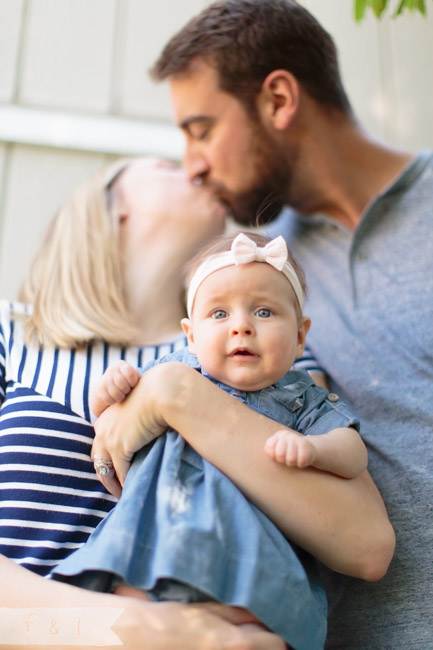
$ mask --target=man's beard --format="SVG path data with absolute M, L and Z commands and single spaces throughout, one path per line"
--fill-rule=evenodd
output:
M 281 210 L 284 205 L 284 201 L 281 194 L 272 190 L 268 184 L 263 184 L 259 187 L 256 185 L 251 191 L 237 196 L 230 200 L 230 209 L 234 220 L 239 224 L 247 226 L 259 226 L 267 224 L 276 219 Z
M 288 163 L 276 144 L 272 141 L 262 127 L 255 124 L 252 129 L 252 150 L 247 164 L 254 166 L 254 180 L 249 190 L 236 194 L 231 193 L 224 187 L 213 186 L 213 191 L 228 205 L 235 222 L 245 226 L 257 226 L 264 225 L 276 219 L 284 205 L 291 176 L 291 171 Z

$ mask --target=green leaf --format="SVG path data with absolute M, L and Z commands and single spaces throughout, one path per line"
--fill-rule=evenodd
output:
M 425 0 L 401 0 L 396 10 L 393 15 L 394 18 L 402 14 L 405 9 L 407 9 L 412 12 L 419 11 L 422 15 L 426 16 L 427 12 L 425 2 Z
M 374 12 L 377 18 L 379 18 L 382 14 L 386 8 L 387 2 L 389 0 L 368 0 L 368 3 Z
M 402 13 L 406 6 L 406 0 L 401 0 L 400 3 L 397 8 L 393 15 L 393 17 L 396 17 Z
M 356 22 L 360 22 L 365 16 L 367 9 L 370 8 L 374 13 L 377 18 L 380 18 L 389 4 L 389 0 L 354 0 L 354 18 Z M 418 12 L 425 16 L 427 15 L 427 11 L 426 0 L 401 0 L 392 15 L 393 19 L 394 18 L 402 14 L 406 9 L 411 12 Z
M 367 0 L 355 0 L 354 9 L 354 17 L 356 22 L 360 22 L 364 17 L 367 6 Z
M 426 9 L 425 0 L 417 0 L 416 4 L 419 12 L 423 15 L 426 16 L 427 11 Z

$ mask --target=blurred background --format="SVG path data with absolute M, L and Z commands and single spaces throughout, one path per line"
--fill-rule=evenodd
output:
M 172 124 L 167 84 L 154 85 L 147 73 L 167 39 L 193 15 L 211 3 L 201 0 L 0 0 L 0 297 L 13 299 L 25 268 L 51 217 L 76 184 L 117 156 L 148 154 L 180 159 L 183 147 L 182 136 Z M 392 19 L 388 13 L 378 20 L 370 12 L 360 24 L 353 19 L 353 0 L 300 0 L 302 4 L 314 14 L 335 39 L 339 50 L 343 79 L 358 117 L 375 136 L 404 149 L 433 148 L 433 3 L 427 2 L 427 19 L 416 12 Z

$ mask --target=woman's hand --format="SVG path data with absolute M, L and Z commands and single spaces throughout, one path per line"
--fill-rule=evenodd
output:
M 95 437 L 91 453 L 92 459 L 96 456 L 105 460 L 112 460 L 114 471 L 107 475 L 98 477 L 107 489 L 116 496 L 120 497 L 124 481 L 132 460 L 134 453 L 166 431 L 168 425 L 162 413 L 166 411 L 166 405 L 180 395 L 184 376 L 196 371 L 181 363 L 174 362 L 157 365 L 144 373 L 131 393 L 121 402 L 108 407 L 95 422 Z
M 143 603 L 137 599 L 134 604 L 134 599 L 123 599 L 129 604 L 111 629 L 117 634 L 127 650 L 143 649 L 152 650 L 225 650 L 236 648 L 245 648 L 245 650 L 283 650 L 287 647 L 283 640 L 260 625 L 244 610 L 229 607 L 216 603 L 187 605 L 176 603 Z
M 249 613 L 239 608 L 229 607 L 216 603 L 206 603 L 194 605 L 167 602 L 157 603 L 77 588 L 64 583 L 45 579 L 17 565 L 0 554 L 0 574 L 2 578 L 0 586 L 0 608 L 10 608 L 23 611 L 23 622 L 28 613 L 38 608 L 51 612 L 53 620 L 61 609 L 66 621 L 70 616 L 74 623 L 79 611 L 88 612 L 87 625 L 91 625 L 92 635 L 103 639 L 110 627 L 106 621 L 110 611 L 117 617 L 111 627 L 112 632 L 119 638 L 123 650 L 226 650 L 237 648 L 252 650 L 283 650 L 286 646 L 280 638 L 262 628 Z M 57 650 L 70 650 L 71 645 L 59 637 L 56 644 Z M 27 644 L 16 646 L 23 650 L 34 650 L 31 632 Z M 20 633 L 26 630 L 25 623 L 19 622 Z M 83 635 L 88 631 L 83 620 L 81 631 Z M 2 630 L 0 630 L 0 648 L 6 647 L 2 642 Z M 34 616 L 32 630 L 38 620 Z M 79 647 L 91 649 L 87 644 Z M 47 627 L 47 636 L 52 637 Z

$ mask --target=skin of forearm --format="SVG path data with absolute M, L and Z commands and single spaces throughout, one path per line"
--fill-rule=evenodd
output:
M 367 469 L 368 457 L 366 448 L 360 436 L 355 429 L 348 427 L 340 427 L 332 430 L 322 435 L 316 435 L 306 436 L 314 446 L 317 456 L 313 464 L 316 468 L 333 473 L 344 478 L 354 478 L 360 475 Z
M 158 402 L 159 418 L 181 434 L 197 452 L 222 471 L 253 502 L 266 514 L 288 538 L 308 551 L 329 567 L 339 572 L 368 580 L 378 580 L 385 574 L 394 552 L 395 538 L 380 495 L 366 472 L 357 478 L 349 480 L 311 468 L 299 470 L 284 466 L 267 457 L 263 450 L 266 439 L 276 431 L 281 429 L 281 425 L 253 411 L 190 368 L 185 367 L 181 370 L 172 369 L 178 376 L 172 378 L 164 395 Z
M 2 578 L 2 586 L 0 590 L 0 608 L 49 608 L 55 616 L 55 610 L 69 608 L 73 610 L 79 609 L 98 608 L 105 609 L 110 608 L 124 610 L 120 617 L 120 631 L 122 627 L 122 618 L 128 618 L 132 611 L 126 612 L 130 606 L 130 600 L 106 594 L 92 592 L 43 578 L 17 565 L 6 557 L 0 555 L 0 574 Z M 64 650 L 71 648 L 70 643 L 64 646 L 60 644 L 55 647 Z M 19 645 L 20 649 L 34 648 L 33 643 L 27 646 Z
M 93 607 L 102 606 L 108 606 L 105 595 L 83 590 L 62 583 L 43 578 L 17 565 L 9 559 L 0 554 L 0 571 L 3 587 L 0 591 L 0 607 L 44 607 L 53 606 L 53 602 L 59 607 Z

